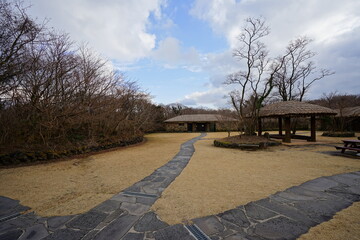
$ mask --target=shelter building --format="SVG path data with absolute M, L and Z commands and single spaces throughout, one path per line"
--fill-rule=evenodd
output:
M 359 132 L 360 130 L 360 106 L 357 106 L 353 107 L 349 107 L 341 109 L 336 109 L 337 114 L 335 117 L 335 125 L 336 123 L 338 129 L 350 131 L 355 131 Z
M 332 109 L 313 104 L 303 102 L 295 101 L 283 101 L 270 104 L 260 109 L 259 117 L 258 130 L 258 134 L 261 135 L 262 131 L 262 126 L 261 119 L 266 118 L 278 118 L 279 130 L 279 135 L 271 135 L 271 137 L 283 139 L 283 142 L 291 142 L 291 138 L 303 139 L 310 141 L 316 141 L 316 116 L 323 116 L 336 115 L 336 111 L 332 110 Z M 310 117 L 311 132 L 311 136 L 306 136 L 291 134 L 291 125 L 290 127 L 291 118 L 295 118 L 297 117 Z M 282 125 L 284 119 L 285 131 L 285 135 L 283 135 L 283 129 Z
M 166 130 L 173 132 L 213 132 L 218 131 L 237 130 L 237 126 L 238 120 L 232 118 L 217 114 L 190 114 L 188 115 L 182 115 L 178 116 L 165 120 Z

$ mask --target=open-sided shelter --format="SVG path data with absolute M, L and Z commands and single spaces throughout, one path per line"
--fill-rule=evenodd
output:
M 225 131 L 230 129 L 232 130 L 236 130 L 238 121 L 236 119 L 221 115 L 217 114 L 190 114 L 186 115 L 182 115 L 172 118 L 165 120 L 166 128 L 167 131 L 178 132 L 205 132 Z
M 332 109 L 313 104 L 303 102 L 295 101 L 283 101 L 270 104 L 260 109 L 259 118 L 259 125 L 258 127 L 259 135 L 261 135 L 262 129 L 261 118 L 278 118 L 279 122 L 279 135 L 272 135 L 272 137 L 282 138 L 284 142 L 291 142 L 291 138 L 304 139 L 310 141 L 316 141 L 316 116 L 332 115 L 336 115 L 336 111 L 332 110 Z M 290 124 L 291 120 L 289 119 L 297 117 L 310 117 L 311 127 L 311 136 L 291 135 L 291 128 Z M 285 135 L 283 135 L 282 124 L 284 118 L 285 130 Z
M 349 107 L 341 109 L 336 109 L 337 114 L 335 117 L 335 123 L 339 129 L 349 131 L 360 131 L 360 106 L 355 106 L 353 107 Z

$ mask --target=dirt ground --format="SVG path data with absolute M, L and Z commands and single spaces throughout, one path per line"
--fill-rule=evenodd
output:
M 146 136 L 147 142 L 140 145 L 121 149 L 104 153 L 96 154 L 85 158 L 24 167 L 20 167 L 9 169 L 0 169 L 0 195 L 20 200 L 21 204 L 31 207 L 38 214 L 42 216 L 68 215 L 81 213 L 88 210 L 134 183 L 149 175 L 155 170 L 173 158 L 178 151 L 181 143 L 199 135 L 198 133 L 189 134 L 185 133 L 171 134 L 165 133 L 163 134 L 151 134 Z
M 332 156 L 326 152 L 337 152 L 334 147 L 315 145 L 302 140 L 294 141 L 292 144 L 269 148 L 265 150 L 255 151 L 245 151 L 234 149 L 217 148 L 213 146 L 213 139 L 221 137 L 227 137 L 226 133 L 209 133 L 205 140 L 198 141 L 195 145 L 196 150 L 190 162 L 179 177 L 163 192 L 162 196 L 152 207 L 164 221 L 170 224 L 183 222 L 195 218 L 219 213 L 246 203 L 264 198 L 278 191 L 282 191 L 290 187 L 319 177 L 360 170 L 360 157 L 354 157 Z M 321 139 L 331 143 L 342 142 L 338 139 Z M 304 146 L 297 146 L 301 143 L 310 145 Z

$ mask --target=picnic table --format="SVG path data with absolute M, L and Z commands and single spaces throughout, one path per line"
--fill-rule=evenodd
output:
M 335 148 L 339 150 L 340 149 L 343 154 L 345 151 L 346 150 L 350 150 L 360 152 L 360 140 L 342 140 L 344 144 L 344 146 L 335 146 Z

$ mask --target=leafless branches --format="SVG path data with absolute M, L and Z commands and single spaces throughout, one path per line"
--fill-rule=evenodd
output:
M 113 71 L 107 62 L 84 45 L 77 49 L 66 34 L 58 34 L 34 23 L 26 14 L 25 10 L 18 5 L 1 0 L 0 5 L 1 34 L 0 47 L 0 143 L 3 148 L 33 148 L 37 146 L 52 148 L 61 148 L 74 145 L 94 145 L 109 142 L 129 140 L 135 137 L 140 136 L 151 128 L 152 121 L 156 120 L 154 116 L 157 110 L 151 102 L 148 94 L 141 91 L 135 82 L 127 81 L 123 74 Z
M 275 75 L 275 85 L 277 90 L 277 94 L 283 101 L 296 100 L 302 101 L 305 95 L 313 83 L 327 76 L 334 74 L 334 72 L 326 69 L 322 69 L 317 73 L 315 63 L 311 60 L 316 54 L 312 51 L 307 49 L 309 44 L 311 43 L 311 39 L 304 37 L 300 37 L 295 40 L 290 42 L 286 49 L 285 53 L 283 57 L 281 57 L 282 67 Z

